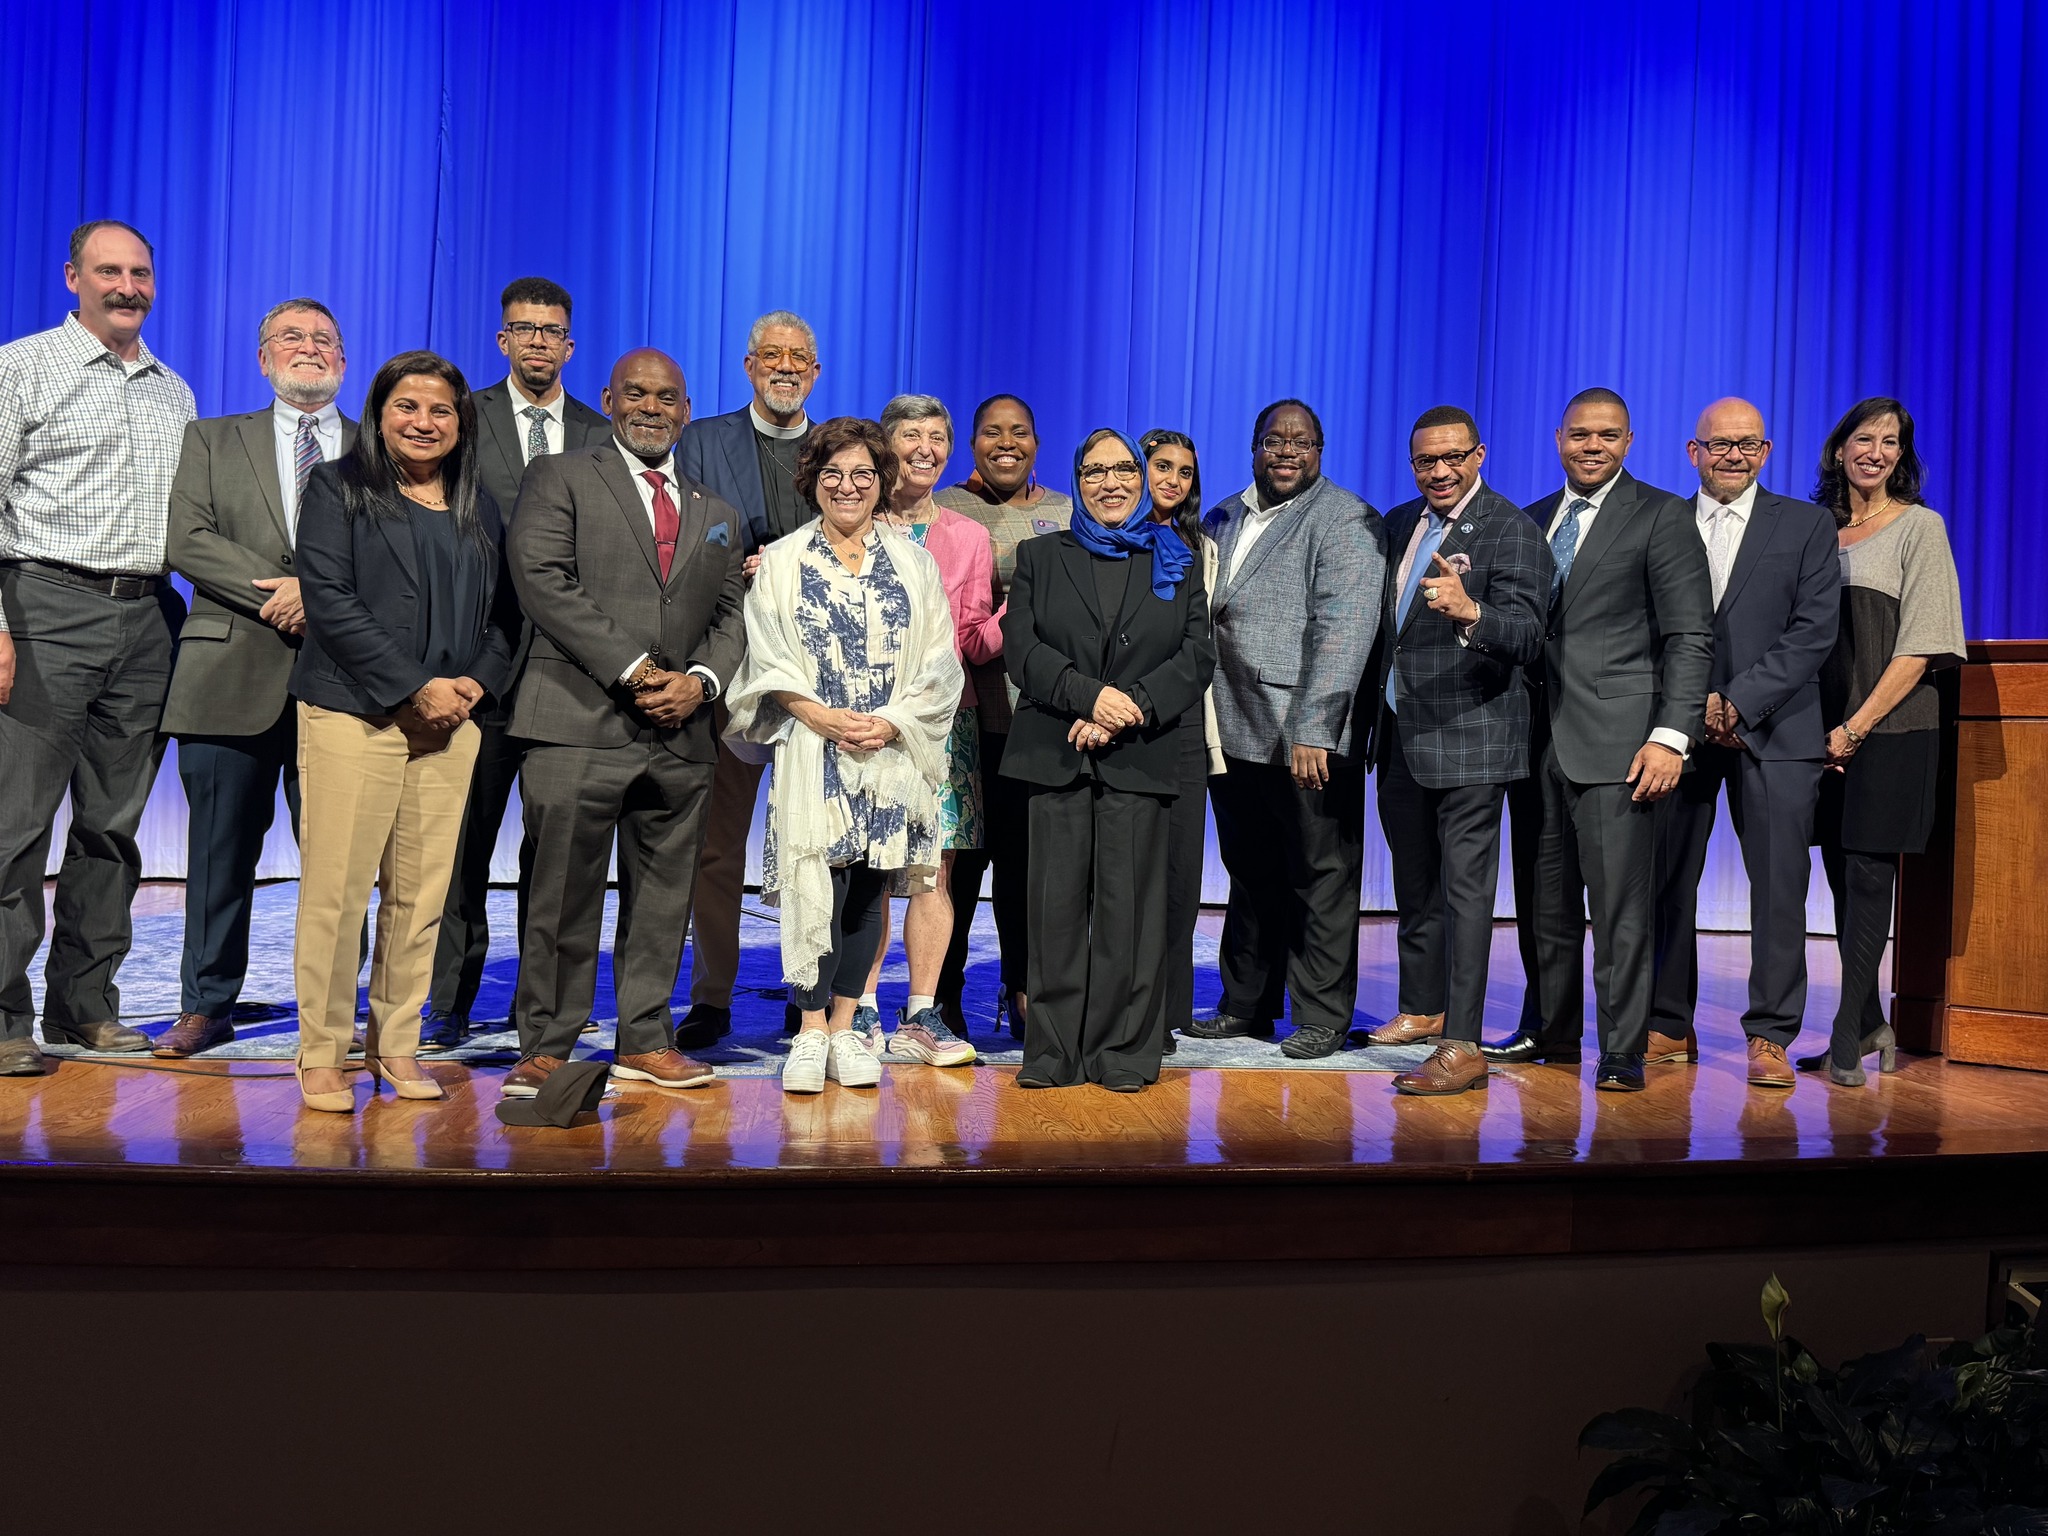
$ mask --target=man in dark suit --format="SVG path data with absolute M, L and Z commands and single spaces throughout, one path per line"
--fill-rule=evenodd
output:
M 481 483 L 509 524 L 527 466 L 536 458 L 603 443 L 610 438 L 611 424 L 599 413 L 566 393 L 560 373 L 576 348 L 570 330 L 573 302 L 569 292 L 546 278 L 529 277 L 515 280 L 502 291 L 498 347 L 508 361 L 508 377 L 475 393 Z M 437 945 L 422 1050 L 446 1050 L 463 1044 L 490 947 L 487 905 L 491 861 L 522 755 L 521 744 L 508 730 L 509 707 L 493 699 L 473 714 L 480 740 Z M 515 640 L 514 681 L 527 655 L 531 626 L 521 620 Z M 524 910 L 531 852 L 521 843 L 519 907 Z
M 618 840 L 619 906 L 613 962 L 619 1028 L 612 1074 L 674 1088 L 710 1082 L 711 1070 L 674 1050 L 669 1002 L 677 979 L 717 748 L 710 703 L 732 679 L 744 654 L 744 555 L 738 510 L 679 473 L 673 449 L 689 412 L 682 371 L 666 354 L 641 348 L 619 359 L 603 398 L 613 421 L 613 440 L 536 463 L 527 476 L 508 542 L 511 571 L 534 634 L 512 712 L 512 733 L 529 744 L 521 778 L 525 828 L 534 850 L 527 939 L 514 1005 L 522 1058 L 504 1082 L 506 1096 L 531 1096 L 569 1056 L 593 1002 L 608 860 Z
M 785 310 L 762 315 L 751 326 L 743 365 L 754 398 L 742 409 L 689 424 L 676 447 L 681 473 L 740 510 L 747 577 L 751 580 L 762 547 L 795 531 L 817 514 L 795 491 L 796 459 L 812 427 L 805 405 L 821 371 L 815 332 L 802 318 Z M 742 761 L 720 744 L 697 881 L 690 1009 L 676 1037 L 680 1049 L 707 1048 L 730 1030 L 732 992 L 738 969 L 740 912 L 748 838 L 753 823 L 762 769 Z M 793 1031 L 798 1021 L 792 1004 L 784 1020 Z
M 1548 711 L 1550 735 L 1537 773 L 1541 813 L 1533 910 L 1541 1023 L 1482 1051 L 1493 1061 L 1577 1063 L 1583 1029 L 1583 912 L 1590 901 L 1601 1058 L 1595 1087 L 1612 1091 L 1640 1091 L 1646 1054 L 1663 1059 L 1687 1053 L 1687 1042 L 1651 1035 L 1657 803 L 1676 787 L 1687 754 L 1701 734 L 1711 657 L 1712 606 L 1706 560 L 1686 501 L 1635 480 L 1623 467 L 1632 438 L 1626 404 L 1612 390 L 1588 389 L 1574 396 L 1555 435 L 1568 484 L 1526 510 L 1547 534 L 1555 564 L 1538 707 Z
M 180 1016 L 152 1045 L 157 1057 L 182 1058 L 233 1039 L 232 1014 L 245 980 L 256 871 L 282 781 L 295 836 L 298 826 L 297 728 L 288 686 L 305 624 L 294 560 L 299 499 L 314 465 L 339 457 L 353 443 L 356 425 L 335 408 L 347 365 L 339 325 L 324 303 L 302 297 L 273 306 L 259 324 L 258 363 L 275 396 L 263 410 L 189 423 L 169 500 L 168 562 L 193 588 L 192 608 L 182 629 L 161 729 L 179 740 L 178 765 L 189 808 Z
M 1224 992 L 1216 1015 L 1189 1021 L 1183 1032 L 1200 1039 L 1271 1034 L 1283 996 L 1291 1001 L 1294 1030 L 1281 1049 L 1298 1060 L 1326 1056 L 1343 1048 L 1355 1009 L 1366 740 L 1373 717 L 1356 706 L 1375 635 L 1386 566 L 1384 526 L 1376 510 L 1320 475 L 1323 432 L 1314 411 L 1298 400 L 1282 400 L 1260 412 L 1253 431 L 1253 485 L 1211 510 L 1204 522 L 1218 546 L 1218 577 L 1212 603 L 1215 645 L 1214 702 L 1227 769 L 1212 793 L 1220 847 L 1232 883 L 1218 960 Z
M 1541 652 L 1553 565 L 1543 535 L 1519 508 L 1480 481 L 1486 451 L 1472 416 L 1458 407 L 1440 406 L 1422 414 L 1410 434 L 1410 464 L 1422 495 L 1387 516 L 1389 559 L 1397 562 L 1386 584 L 1379 646 L 1378 715 L 1371 758 L 1379 770 L 1378 810 L 1390 851 L 1399 922 L 1399 1013 L 1369 1038 L 1377 1045 L 1440 1040 L 1427 1063 L 1394 1079 L 1397 1091 L 1436 1096 L 1485 1086 L 1488 1067 L 1479 1050 L 1490 953 L 1504 786 L 1527 773 L 1529 699 L 1520 670 Z
M 1795 1081 L 1786 1050 L 1800 1027 L 1806 998 L 1805 903 L 1810 873 L 1809 843 L 1825 755 L 1825 730 L 1817 677 L 1836 640 L 1840 608 L 1837 532 L 1833 517 L 1817 505 L 1763 491 L 1757 479 L 1772 450 L 1761 413 L 1748 401 L 1725 398 L 1705 408 L 1687 449 L 1702 485 L 1691 510 L 1707 558 L 1714 602 L 1712 671 L 1705 709 L 1705 741 L 1661 811 L 1654 1029 L 1666 1036 L 1692 1036 L 1698 987 L 1696 899 L 1723 784 L 1751 888 L 1749 1002 L 1743 1017 L 1750 1084 L 1789 1089 Z

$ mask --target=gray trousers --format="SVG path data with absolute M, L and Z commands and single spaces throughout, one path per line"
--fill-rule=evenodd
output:
M 0 565 L 0 595 L 11 629 L 18 668 L 11 701 L 0 709 L 0 761 L 6 776 L 0 798 L 0 1038 L 25 1038 L 31 1033 L 34 1009 L 27 971 L 44 931 L 43 879 L 54 818 L 68 791 L 73 814 L 53 902 L 53 937 L 46 965 L 45 1038 L 78 1024 L 119 1021 L 120 1008 L 115 976 L 132 943 L 130 908 L 142 871 L 136 836 L 162 754 L 160 724 L 171 672 L 175 595 L 126 601 L 80 590 L 18 566 Z
M 569 1057 L 594 1002 L 609 855 L 617 835 L 619 899 L 612 969 L 618 1019 L 617 1052 L 634 1055 L 672 1046 L 670 1003 L 680 968 L 714 770 L 712 765 L 685 762 L 652 741 L 615 748 L 591 748 L 535 743 L 526 752 L 520 778 L 525 831 L 533 850 L 532 875 L 514 1011 L 522 1056 Z

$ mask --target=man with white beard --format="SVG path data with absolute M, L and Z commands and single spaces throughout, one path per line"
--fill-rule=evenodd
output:
M 170 496 L 169 564 L 193 585 L 193 608 L 183 627 L 162 728 L 179 739 L 178 768 L 190 809 L 180 1016 L 152 1047 L 157 1057 L 184 1057 L 233 1039 L 232 1012 L 245 979 L 256 870 L 281 779 L 296 836 L 298 813 L 297 730 L 288 686 L 305 623 L 293 561 L 299 499 L 313 466 L 345 452 L 357 428 L 335 408 L 347 365 L 339 325 L 326 305 L 299 297 L 273 306 L 259 324 L 257 362 L 275 397 L 261 410 L 191 422 Z

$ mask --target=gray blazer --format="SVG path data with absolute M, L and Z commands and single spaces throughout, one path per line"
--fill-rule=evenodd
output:
M 1215 646 L 1214 700 L 1222 750 L 1229 756 L 1257 763 L 1284 764 L 1296 743 L 1348 755 L 1362 746 L 1371 721 L 1353 721 L 1359 686 L 1374 645 L 1387 563 L 1384 526 L 1380 515 L 1360 498 L 1324 479 L 1294 500 L 1254 544 L 1234 578 L 1229 575 L 1246 510 L 1241 492 L 1208 512 L 1203 524 L 1218 546 L 1218 585 L 1211 599 Z
M 182 629 L 161 729 L 172 735 L 254 736 L 269 729 L 284 712 L 299 642 L 257 617 L 269 594 L 250 584 L 257 579 L 296 576 L 276 461 L 272 406 L 259 411 L 189 422 L 169 499 L 168 564 L 194 586 L 193 604 Z M 342 418 L 344 451 L 354 443 L 356 422 Z
M 626 746 L 651 729 L 618 679 L 644 653 L 672 671 L 702 664 L 718 678 L 720 691 L 730 684 L 744 654 L 744 528 L 739 511 L 678 473 L 680 528 L 669 580 L 662 583 L 652 528 L 622 454 L 610 441 L 531 463 L 505 544 L 511 575 L 532 631 L 531 648 L 514 696 L 509 730 L 517 737 L 538 742 L 604 748 Z M 712 709 L 704 706 L 679 728 L 653 732 L 666 749 L 689 762 L 714 763 L 717 749 Z

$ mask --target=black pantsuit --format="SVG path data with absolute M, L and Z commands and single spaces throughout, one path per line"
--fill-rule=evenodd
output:
M 1170 805 L 1167 832 L 1166 912 L 1167 940 L 1161 1016 L 1167 1032 L 1186 1023 L 1192 1018 L 1194 976 L 1193 939 L 1200 912 L 1205 860 L 1209 756 L 1201 717 L 1185 718 L 1180 731 L 1180 791 Z
M 1377 805 L 1389 849 L 1398 914 L 1399 1012 L 1412 1015 L 1445 1015 L 1444 1037 L 1477 1043 L 1481 1037 L 1489 965 L 1504 786 L 1496 783 L 1433 789 L 1420 784 L 1409 770 L 1397 729 L 1388 729 L 1383 740 Z
M 491 862 L 498 834 L 523 757 L 525 744 L 511 735 L 503 719 L 478 719 L 480 741 L 437 944 L 429 1003 L 430 1012 L 468 1019 L 480 988 L 490 943 L 487 909 Z M 516 926 L 520 953 L 524 955 L 526 914 L 532 866 L 531 836 L 522 835 L 519 856 Z
M 1288 768 L 1231 757 L 1211 788 L 1220 844 L 1232 880 L 1219 963 L 1223 988 L 1220 1010 L 1237 1018 L 1268 1020 L 1277 1017 L 1282 985 L 1291 997 L 1293 1025 L 1320 1024 L 1349 1029 L 1356 1001 L 1359 899 L 1363 854 L 1365 767 L 1359 760 L 1330 754 L 1328 784 L 1316 790 L 1297 787 Z
M 1666 1035 L 1683 1036 L 1692 1027 L 1698 992 L 1696 929 L 1698 886 L 1705 866 L 1719 789 L 1726 784 L 1731 817 L 1739 838 L 1751 893 L 1751 956 L 1748 1005 L 1742 1019 L 1745 1034 L 1789 1046 L 1801 1026 L 1807 991 L 1804 912 L 1811 867 L 1808 851 L 1822 766 L 1819 761 L 1761 760 L 1748 753 L 1711 745 L 1696 749 L 1678 788 L 1660 804 L 1657 968 L 1651 1027 Z
M 282 782 L 295 838 L 299 819 L 296 706 L 288 702 L 280 718 L 268 730 L 252 736 L 185 736 L 178 743 L 178 769 L 190 809 L 185 905 L 186 940 L 181 964 L 181 1011 L 213 1018 L 229 1017 L 246 978 L 257 866 L 274 816 L 276 794 Z

